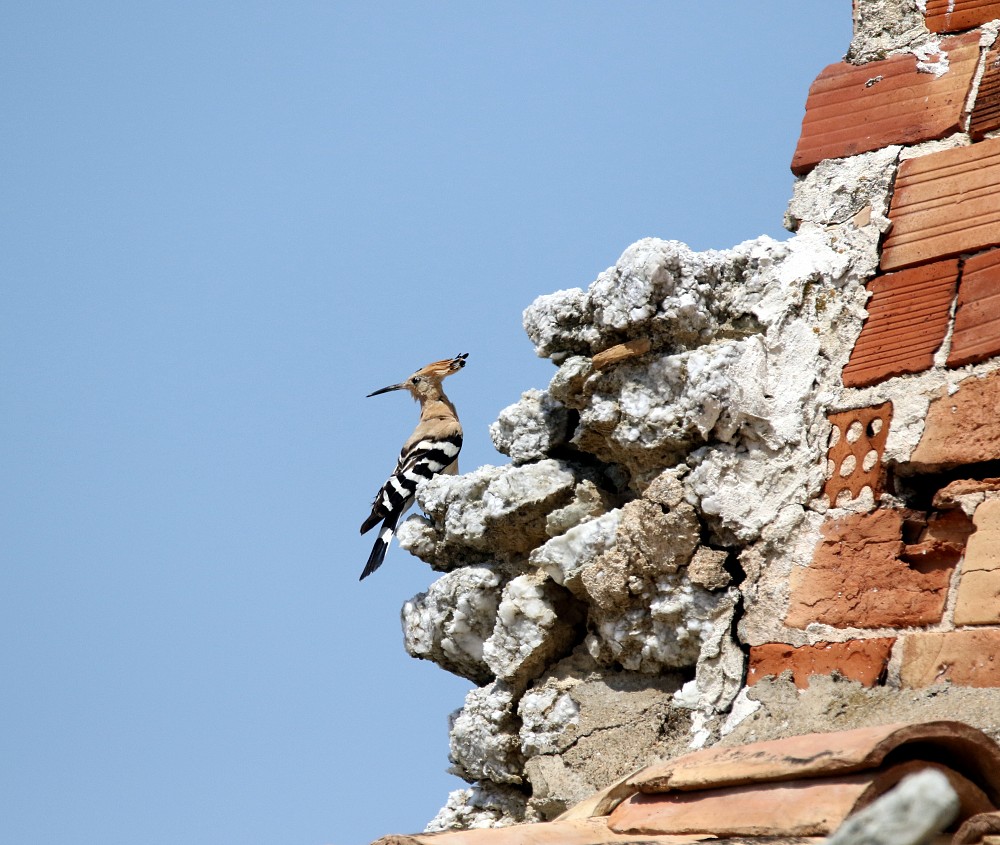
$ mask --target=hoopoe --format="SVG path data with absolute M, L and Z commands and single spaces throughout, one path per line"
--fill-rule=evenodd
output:
M 463 434 L 456 410 L 442 389 L 441 381 L 465 366 L 468 352 L 449 359 L 434 362 L 415 372 L 403 382 L 374 391 L 368 397 L 405 388 L 421 405 L 418 425 L 402 447 L 396 468 L 374 499 L 371 513 L 361 526 L 362 535 L 381 521 L 382 528 L 359 580 L 363 580 L 381 565 L 400 518 L 413 503 L 416 487 L 420 481 L 442 473 L 457 474 L 457 458 L 462 444 Z

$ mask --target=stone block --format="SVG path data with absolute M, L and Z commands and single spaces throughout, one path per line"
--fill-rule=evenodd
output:
M 869 282 L 868 289 L 872 295 L 867 305 L 868 315 L 842 376 L 845 387 L 863 387 L 901 374 L 921 372 L 931 367 L 935 353 L 943 341 L 947 330 L 959 271 L 959 260 L 951 259 L 880 276 Z
M 977 508 L 973 517 L 975 531 L 968 539 L 958 587 L 954 621 L 956 625 L 1000 624 L 1000 499 L 990 498 L 982 502 Z
M 951 345 L 947 361 L 948 366 L 955 367 L 988 359 L 1000 354 L 1000 250 L 991 250 L 967 259 L 964 263 L 958 291 L 958 299 Z
M 803 175 L 823 159 L 842 158 L 896 144 L 910 144 L 946 136 L 962 129 L 963 109 L 979 56 L 978 35 L 945 39 L 943 46 L 948 56 L 949 70 L 940 76 L 919 72 L 917 58 L 910 53 L 857 66 L 843 62 L 826 67 L 810 87 L 802 129 L 791 167 L 795 175 Z
M 904 687 L 918 688 L 946 682 L 959 686 L 980 687 L 1000 687 L 1000 628 L 979 628 L 945 632 L 918 632 L 902 637 L 902 658 L 899 679 Z
M 893 224 L 883 245 L 881 268 L 887 271 L 966 252 L 972 252 L 1000 244 L 1000 139 L 990 139 L 971 145 L 928 154 L 901 162 L 888 215 Z

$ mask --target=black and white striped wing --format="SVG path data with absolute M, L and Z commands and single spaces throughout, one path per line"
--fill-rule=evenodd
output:
M 400 518 L 413 503 L 416 488 L 420 481 L 430 478 L 451 466 L 457 458 L 462 444 L 462 433 L 458 432 L 440 439 L 421 439 L 402 452 L 396 468 L 374 499 L 371 513 L 361 527 L 361 534 L 365 533 L 381 521 L 384 525 L 361 578 L 365 578 L 380 566 Z

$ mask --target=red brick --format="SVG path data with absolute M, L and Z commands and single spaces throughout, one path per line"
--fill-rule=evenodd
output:
M 934 354 L 943 342 L 947 329 L 959 271 L 959 260 L 952 259 L 877 277 L 867 284 L 872 296 L 867 306 L 868 316 L 842 375 L 845 387 L 867 386 L 897 375 L 919 372 L 932 367 Z
M 881 148 L 890 144 L 909 144 L 942 137 L 961 130 L 963 110 L 979 57 L 978 35 L 944 39 L 943 45 L 949 60 L 949 70 L 940 77 L 917 71 L 917 59 L 910 53 L 858 66 L 843 62 L 826 67 L 810 87 L 801 133 L 791 166 L 792 171 L 801 176 L 823 159 L 844 157 Z
M 953 367 L 981 361 L 1000 354 L 1000 250 L 992 250 L 965 260 L 959 285 L 957 308 L 950 352 L 947 361 L 948 366 Z
M 882 270 L 892 270 L 965 252 L 973 252 L 1000 244 L 1000 139 L 990 139 L 972 145 L 942 151 L 907 160 L 900 165 L 889 212 L 892 226 L 883 245 L 881 264 Z
M 954 32 L 973 28 L 1000 17 L 1000 3 L 992 0 L 927 0 L 925 16 L 926 25 L 932 32 Z
M 922 436 L 908 463 L 914 469 L 932 470 L 943 467 L 973 464 L 1000 458 L 1000 372 L 993 372 L 981 378 L 971 377 L 960 382 L 957 391 L 950 395 L 944 387 L 930 403 Z
M 947 681 L 959 686 L 980 687 L 1000 687 L 1000 628 L 977 628 L 947 632 L 919 632 L 903 637 L 900 679 L 904 687 L 922 687 Z
M 970 118 L 969 131 L 973 140 L 981 140 L 985 134 L 1000 128 L 1000 48 L 995 48 L 987 52 L 984 73 L 979 86 L 975 103 Z
M 747 684 L 752 685 L 765 676 L 775 676 L 790 670 L 796 687 L 803 689 L 809 686 L 809 677 L 813 675 L 829 675 L 836 671 L 844 677 L 870 687 L 876 685 L 886 668 L 894 640 L 893 638 L 873 638 L 836 643 L 824 642 L 798 647 L 780 643 L 770 643 L 750 648 Z
M 840 412 L 827 415 L 832 427 L 831 442 L 828 453 L 828 477 L 824 490 L 832 506 L 836 506 L 842 493 L 846 492 L 848 501 L 855 499 L 866 488 L 870 489 L 876 501 L 883 491 L 885 474 L 882 459 L 892 413 L 891 401 L 873 407 Z
M 842 628 L 863 628 L 923 626 L 941 621 L 952 567 L 943 561 L 910 564 L 901 558 L 906 550 L 902 537 L 904 522 L 909 513 L 893 509 L 881 509 L 868 514 L 853 514 L 827 522 L 821 529 L 823 537 L 816 549 L 811 564 L 806 567 L 794 567 L 791 575 L 789 607 L 786 625 L 802 629 L 815 622 Z

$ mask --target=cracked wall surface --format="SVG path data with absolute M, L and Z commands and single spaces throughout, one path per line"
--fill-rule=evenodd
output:
M 548 819 L 646 763 L 717 742 L 746 741 L 848 722 L 865 724 L 964 706 L 972 723 L 1000 733 L 1000 706 L 968 688 L 1000 685 L 971 655 L 1000 643 L 1000 603 L 975 599 L 985 589 L 1000 597 L 1000 560 L 980 538 L 1000 531 L 999 416 L 972 410 L 999 407 L 1000 308 L 989 300 L 1000 276 L 988 250 L 1000 243 L 1000 192 L 984 195 L 986 227 L 918 253 L 899 235 L 938 224 L 905 216 L 906 191 L 924 164 L 946 155 L 950 174 L 977 167 L 1000 139 L 968 133 L 989 68 L 998 25 L 978 20 L 965 34 L 929 28 L 926 7 L 915 0 L 857 0 L 855 36 L 844 63 L 825 70 L 809 93 L 784 243 L 763 236 L 726 250 L 697 252 L 676 241 L 647 238 L 633 244 L 588 286 L 542 295 L 524 311 L 524 327 L 538 355 L 553 361 L 552 380 L 503 410 L 489 432 L 508 463 L 430 480 L 417 489 L 424 516 L 412 516 L 398 530 L 400 544 L 444 575 L 402 608 L 405 649 L 477 684 L 451 722 L 449 754 L 454 772 L 471 785 L 452 794 L 428 831 Z M 809 119 L 831 78 L 862 105 L 889 115 L 885 138 L 830 138 Z M 912 75 L 912 85 L 878 88 L 890 74 Z M 961 627 L 980 624 L 972 640 Z

